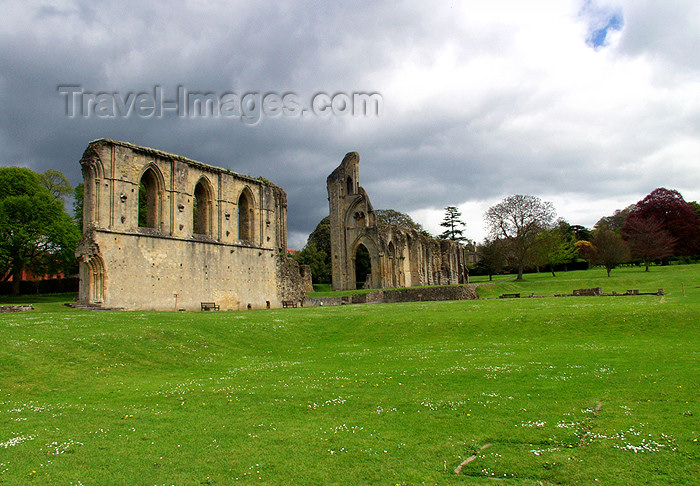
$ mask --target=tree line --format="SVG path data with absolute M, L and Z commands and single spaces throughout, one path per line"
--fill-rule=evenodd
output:
M 506 272 L 516 273 L 521 280 L 525 271 L 546 269 L 556 276 L 556 269 L 566 269 L 582 263 L 586 266 L 599 265 L 606 268 L 608 276 L 613 269 L 624 263 L 644 264 L 647 272 L 653 262 L 668 263 L 671 257 L 693 262 L 700 254 L 700 205 L 696 202 L 686 202 L 678 191 L 659 187 L 638 202 L 601 219 L 591 229 L 556 218 L 556 212 L 553 204 L 531 195 L 515 195 L 507 197 L 487 210 L 484 216 L 489 235 L 482 243 L 476 246 L 478 261 L 470 273 L 490 276 Z M 305 247 L 293 256 L 299 263 L 311 266 L 314 283 L 331 283 L 330 220 L 325 216 L 310 235 Z M 464 235 L 466 226 L 456 206 L 447 206 L 440 226 L 446 229 L 435 238 L 452 240 L 474 245 Z M 426 235 L 432 236 L 408 215 L 394 210 L 376 210 L 378 224 L 393 224 L 415 229 Z
M 14 167 L 2 167 L 0 171 L 0 281 L 12 280 L 12 291 L 14 295 L 19 294 L 20 282 L 26 270 L 37 276 L 77 273 L 77 262 L 75 256 L 75 250 L 81 234 L 82 214 L 82 184 L 75 188 L 71 187 L 68 181 L 60 171 L 50 169 L 43 173 L 36 173 L 26 168 Z M 65 210 L 65 198 L 72 194 L 80 207 L 80 214 L 73 218 Z
M 471 273 L 490 275 L 514 271 L 521 280 L 525 271 L 547 269 L 554 275 L 557 268 L 564 269 L 579 262 L 606 267 L 608 275 L 618 265 L 631 262 L 645 265 L 646 271 L 653 262 L 668 263 L 671 257 L 693 262 L 700 254 L 700 205 L 696 202 L 686 202 L 678 191 L 659 187 L 636 203 L 602 218 L 590 229 L 558 219 L 553 205 L 534 196 L 524 195 L 509 196 L 487 210 L 484 216 L 489 235 L 480 245 L 475 245 L 464 236 L 466 226 L 456 206 L 447 206 L 440 226 L 445 229 L 436 238 L 448 239 L 476 246 L 478 261 Z M 73 188 L 61 172 L 53 169 L 40 173 L 17 167 L 2 167 L 0 171 L 0 281 L 12 280 L 13 293 L 19 293 L 19 281 L 26 270 L 36 275 L 73 274 L 77 272 L 75 250 L 82 231 L 83 183 Z M 299 263 L 310 265 L 314 283 L 331 283 L 330 220 L 325 216 L 309 236 L 306 246 L 293 256 Z M 379 225 L 393 225 L 411 228 L 427 236 L 432 236 L 408 215 L 391 209 L 375 211 Z M 73 197 L 73 218 L 64 210 L 67 196 Z
M 483 272 L 490 275 L 502 272 L 507 269 L 516 269 L 520 280 L 525 269 L 548 267 L 554 276 L 554 269 L 581 260 L 604 267 L 608 274 L 619 265 L 627 263 L 644 264 L 647 272 L 652 262 L 668 263 L 672 257 L 688 261 L 695 260 L 700 253 L 700 206 L 695 202 L 687 203 L 678 191 L 664 188 L 657 188 L 640 201 L 599 220 L 592 230 L 579 225 L 572 225 L 561 219 L 554 221 L 555 214 L 553 206 L 533 196 L 511 196 L 489 209 L 485 216 L 490 235 L 479 248 L 480 261 L 478 265 Z

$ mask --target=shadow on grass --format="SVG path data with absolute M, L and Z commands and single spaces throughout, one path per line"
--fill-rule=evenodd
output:
M 31 295 L 9 296 L 0 296 L 0 305 L 5 304 L 24 304 L 47 303 L 57 303 L 72 302 L 77 294 L 73 293 L 60 293 L 58 294 L 37 294 Z

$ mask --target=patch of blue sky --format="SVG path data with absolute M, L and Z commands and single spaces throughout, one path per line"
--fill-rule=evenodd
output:
M 597 0 L 584 0 L 579 14 L 588 25 L 588 34 L 586 40 L 586 44 L 596 50 L 609 44 L 609 35 L 611 31 L 617 31 L 621 30 L 624 24 L 624 19 L 621 9 L 612 7 L 600 5 Z
M 622 13 L 614 13 L 607 17 L 607 22 L 601 27 L 596 28 L 592 24 L 588 37 L 586 41 L 588 45 L 596 49 L 607 45 L 609 31 L 617 31 L 621 30 L 624 24 Z

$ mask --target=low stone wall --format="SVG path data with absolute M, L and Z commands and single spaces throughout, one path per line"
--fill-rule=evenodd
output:
M 467 300 L 473 300 L 478 298 L 474 287 L 470 285 L 462 285 L 460 286 L 438 287 L 410 288 L 403 288 L 384 292 L 384 298 L 383 302 L 391 303 L 396 302 L 436 301 Z
M 378 290 L 364 294 L 359 294 L 347 296 L 331 297 L 311 297 L 307 295 L 303 302 L 303 307 L 310 307 L 336 305 L 378 303 L 392 303 L 426 301 L 437 301 L 470 300 L 478 299 L 474 285 L 461 285 L 460 286 L 438 287 L 406 288 Z
M 592 296 L 601 296 L 605 297 L 610 296 L 630 296 L 653 295 L 657 295 L 661 296 L 665 295 L 663 288 L 659 288 L 657 292 L 640 292 L 639 289 L 629 289 L 624 293 L 617 293 L 616 291 L 612 291 L 612 293 L 603 293 L 601 286 L 596 288 L 588 289 L 577 289 L 573 290 L 572 294 L 555 294 L 554 297 L 569 297 Z
M 384 298 L 385 292 L 382 290 L 378 290 L 363 294 L 351 295 L 351 303 L 355 304 L 374 303 L 385 302 Z
M 24 304 L 20 305 L 0 305 L 0 313 L 19 312 L 29 311 L 33 310 L 33 306 L 30 304 Z
M 302 303 L 302 307 L 309 307 L 328 306 L 341 305 L 341 297 L 311 297 L 307 295 L 304 299 Z

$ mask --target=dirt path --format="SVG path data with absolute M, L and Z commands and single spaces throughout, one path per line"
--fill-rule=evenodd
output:
M 469 457 L 458 466 L 455 470 L 455 474 L 460 474 L 463 467 L 464 466 L 469 463 L 476 459 L 478 457 L 478 453 Z M 480 452 L 492 446 L 494 444 L 488 443 L 486 444 L 480 448 L 479 452 Z

